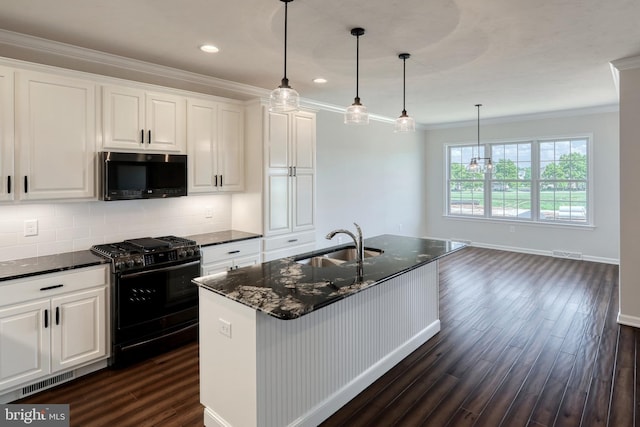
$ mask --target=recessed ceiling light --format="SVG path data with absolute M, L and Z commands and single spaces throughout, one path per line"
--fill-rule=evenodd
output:
M 215 53 L 219 52 L 219 48 L 213 45 L 206 44 L 201 46 L 200 45 L 200 50 L 207 53 Z
M 313 82 L 318 84 L 322 84 L 327 83 L 327 80 L 324 78 L 317 78 L 313 79 Z

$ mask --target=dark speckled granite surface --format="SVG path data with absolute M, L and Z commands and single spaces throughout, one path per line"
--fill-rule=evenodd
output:
M 208 233 L 186 236 L 185 237 L 189 239 L 194 240 L 202 247 L 227 243 L 263 237 L 261 236 L 262 235 L 235 230 L 228 230 L 224 231 Z
M 221 275 L 207 276 L 194 279 L 195 284 L 267 314 L 285 320 L 298 318 L 362 290 L 378 284 L 417 267 L 435 260 L 465 247 L 463 243 L 449 241 L 386 235 L 382 235 L 364 240 L 365 248 L 383 249 L 383 253 L 377 257 L 365 258 L 363 265 L 363 277 L 359 278 L 357 272 L 357 262 L 351 261 L 328 267 L 314 267 L 298 263 L 294 260 L 322 254 L 328 252 L 330 248 L 230 271 Z M 331 249 L 349 246 L 341 245 Z
M 89 250 L 80 251 L 51 255 L 7 261 L 0 261 L 0 282 L 15 279 L 62 271 L 102 264 L 108 264 L 109 260 L 94 254 Z M 186 237 L 196 241 L 199 245 L 206 246 L 250 239 L 262 237 L 260 235 L 234 230 L 222 231 L 188 236 Z
M 88 250 L 70 252 L 66 253 L 29 258 L 0 262 L 0 282 L 3 281 L 68 270 L 85 267 L 110 263 L 107 259 L 95 255 Z

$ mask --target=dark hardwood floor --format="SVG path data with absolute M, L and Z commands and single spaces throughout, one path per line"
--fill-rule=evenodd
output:
M 442 331 L 406 358 L 322 424 L 322 426 L 535 426 L 632 426 L 636 425 L 637 389 L 640 379 L 637 348 L 640 330 L 616 324 L 618 308 L 618 266 L 476 248 L 468 248 L 440 261 Z M 123 370 L 105 370 L 21 400 L 32 403 L 70 403 L 72 426 L 202 426 L 202 409 L 198 397 L 198 364 L 197 345 L 193 344 Z

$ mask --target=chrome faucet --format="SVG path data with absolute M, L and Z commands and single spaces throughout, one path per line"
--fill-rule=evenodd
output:
M 357 257 L 357 261 L 359 266 L 361 266 L 363 262 L 364 256 L 363 235 L 360 226 L 354 222 L 357 232 L 357 236 L 350 231 L 345 229 L 340 229 L 334 230 L 330 232 L 326 235 L 326 239 L 330 240 L 337 234 L 341 233 L 346 234 L 352 238 L 355 244 Z

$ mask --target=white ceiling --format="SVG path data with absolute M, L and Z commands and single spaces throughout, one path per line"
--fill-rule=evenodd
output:
M 422 125 L 472 120 L 476 117 L 475 103 L 483 103 L 482 118 L 510 116 L 616 104 L 618 100 L 609 61 L 640 54 L 640 0 L 332 0 L 295 0 L 289 4 L 288 76 L 291 85 L 305 98 L 344 107 L 354 102 L 356 38 L 350 35 L 350 29 L 359 25 L 367 31 L 360 39 L 360 97 L 371 113 L 396 118 L 402 109 L 402 62 L 397 55 L 405 51 L 412 55 L 407 61 L 407 111 Z M 284 2 L 273 0 L 0 0 L 0 28 L 272 90 L 283 76 Z M 199 44 L 214 43 L 221 51 L 211 56 L 198 51 Z M 325 85 L 313 84 L 312 79 L 320 76 L 329 80 Z

